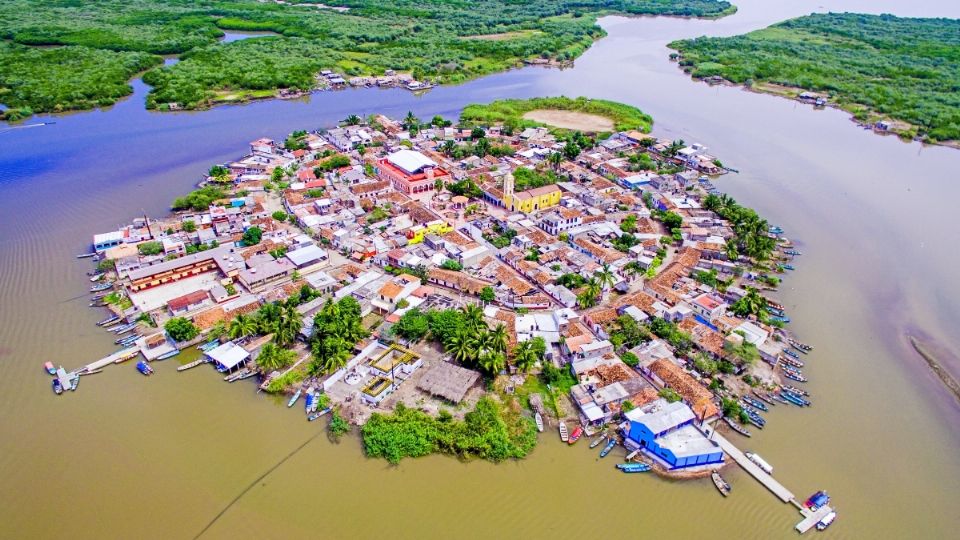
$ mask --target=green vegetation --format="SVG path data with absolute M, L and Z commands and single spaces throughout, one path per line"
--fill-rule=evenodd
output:
M 346 365 L 356 344 L 370 334 L 363 326 L 360 314 L 361 310 L 359 303 L 350 295 L 335 303 L 329 300 L 314 318 L 313 332 L 309 340 L 310 348 L 313 357 L 309 369 L 312 374 L 332 373 Z
M 262 231 L 259 227 L 255 226 L 251 226 L 245 230 L 242 236 L 242 241 L 245 246 L 252 246 L 257 244 L 261 241 L 262 237 Z
M 176 198 L 171 206 L 174 211 L 186 210 L 203 211 L 208 209 L 215 201 L 225 198 L 228 194 L 221 188 L 213 185 L 200 188 L 185 196 Z
M 272 96 L 277 88 L 312 89 L 317 72 L 327 67 L 347 75 L 381 74 L 390 69 L 443 83 L 454 83 L 516 66 L 526 60 L 547 59 L 563 62 L 577 57 L 604 33 L 595 17 L 608 13 L 718 17 L 735 10 L 728 2 L 712 0 L 546 0 L 535 2 L 491 0 L 479 4 L 441 0 L 348 0 L 338 3 L 350 8 L 345 12 L 318 8 L 311 2 L 292 0 L 281 4 L 251 0 L 5 0 L 0 9 L 0 63 L 0 101 L 12 108 L 6 117 L 13 119 L 41 111 L 79 109 L 108 104 L 131 92 L 126 80 L 148 67 L 143 80 L 154 87 L 147 98 L 147 107 L 165 109 L 173 102 L 184 108 L 206 107 L 214 103 Z M 278 35 L 223 43 L 217 42 L 224 30 L 271 31 Z M 160 67 L 161 54 L 180 54 L 181 61 L 174 66 Z M 62 46 L 49 49 L 34 49 L 27 46 Z
M 371 224 L 386 220 L 390 216 L 389 211 L 379 206 L 373 208 L 367 215 L 367 222 Z
M 143 242 L 137 245 L 138 250 L 141 255 L 149 256 L 158 255 L 163 253 L 163 246 L 161 242 L 157 241 L 149 241 L 147 242 Z
M 171 338 L 178 342 L 189 341 L 198 335 L 199 329 L 188 319 L 180 317 L 176 317 L 167 321 L 164 328 Z
M 412 342 L 418 341 L 424 338 L 430 330 L 428 316 L 415 307 L 405 313 L 392 328 L 394 333 Z
M 832 102 L 854 114 L 858 120 L 866 121 L 881 117 L 902 121 L 914 126 L 900 131 L 905 136 L 919 135 L 932 142 L 960 139 L 960 29 L 960 20 L 899 18 L 891 15 L 835 14 L 812 14 L 743 35 L 725 38 L 701 38 L 674 42 L 669 45 L 683 54 L 682 64 L 697 78 L 719 76 L 736 83 L 756 86 L 763 82 L 829 94 Z
M 776 247 L 776 240 L 769 235 L 769 224 L 752 209 L 741 206 L 733 198 L 726 194 L 716 195 L 710 194 L 703 200 L 703 207 L 716 213 L 721 217 L 730 222 L 735 234 L 735 238 L 729 240 L 726 249 L 728 258 L 735 261 L 741 253 L 760 261 L 768 259 Z
M 339 440 L 342 436 L 351 431 L 351 426 L 347 421 L 340 413 L 339 409 L 332 412 L 328 427 L 328 431 L 334 440 Z M 321 394 L 322 398 L 326 396 L 326 394 Z
M 300 382 L 305 379 L 305 373 L 300 370 L 296 369 L 290 371 L 282 376 L 272 379 L 265 389 L 268 393 L 277 393 L 282 391 L 287 388 Z
M 551 98 L 513 99 L 498 100 L 488 104 L 474 104 L 466 106 L 461 114 L 461 122 L 468 125 L 485 125 L 501 123 L 509 129 L 538 126 L 543 124 L 522 117 L 528 112 L 540 109 L 575 111 L 606 117 L 613 121 L 617 131 L 637 129 L 648 133 L 653 123 L 652 118 L 635 107 L 610 101 L 582 97 L 576 98 L 556 97 Z M 565 134 L 568 130 L 550 128 L 556 133 Z
M 417 410 L 398 404 L 394 413 L 389 415 L 374 413 L 361 430 L 367 456 L 384 458 L 394 464 L 406 457 L 419 457 L 435 453 L 442 453 L 456 456 L 463 459 L 479 458 L 497 462 L 512 458 L 517 459 L 525 457 L 536 445 L 536 428 L 531 420 L 487 397 L 479 400 L 474 410 L 466 414 L 463 421 L 454 420 L 449 414 L 436 418 Z
M 659 317 L 655 317 L 650 320 L 648 325 L 651 332 L 666 341 L 677 350 L 678 354 L 682 354 L 689 350 L 692 346 L 692 339 L 690 335 L 682 331 L 673 323 Z
M 448 270 L 456 271 L 460 271 L 464 268 L 458 261 L 451 259 L 447 259 L 441 264 L 441 268 Z
M 562 180 L 556 173 L 550 170 L 544 171 L 540 171 L 524 167 L 518 167 L 513 171 L 514 185 L 515 191 L 518 192 L 539 187 L 555 184 Z
M 659 397 L 663 398 L 671 403 L 679 401 L 682 399 L 679 393 L 674 390 L 670 388 L 664 388 L 658 392 Z

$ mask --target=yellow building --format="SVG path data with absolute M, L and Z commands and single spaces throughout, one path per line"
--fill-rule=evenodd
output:
M 426 235 L 434 234 L 440 236 L 454 230 L 452 226 L 442 220 L 435 220 L 422 225 L 418 225 L 411 228 L 407 233 L 408 243 L 413 244 L 421 243 Z
M 526 213 L 531 213 L 540 210 L 558 205 L 561 199 L 561 189 L 555 185 L 549 185 L 536 188 L 513 194 L 505 194 L 504 199 L 504 206 L 512 211 L 518 211 Z

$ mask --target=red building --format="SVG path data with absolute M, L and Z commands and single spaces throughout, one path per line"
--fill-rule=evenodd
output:
M 409 195 L 413 195 L 434 190 L 434 185 L 437 179 L 447 182 L 451 180 L 450 174 L 420 152 L 404 149 L 390 154 L 378 161 L 379 176 L 381 180 L 389 181 L 395 189 Z

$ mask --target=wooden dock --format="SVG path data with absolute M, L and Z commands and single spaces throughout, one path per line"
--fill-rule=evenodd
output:
M 93 371 L 114 363 L 120 363 L 130 359 L 140 353 L 140 349 L 137 347 L 129 347 L 116 352 L 101 359 L 87 365 L 81 370 L 89 372 Z
M 744 453 L 720 434 L 715 432 L 711 426 L 703 425 L 704 432 L 714 440 L 721 447 L 723 451 L 737 462 L 741 467 L 780 499 L 784 502 L 792 502 L 796 505 L 794 494 L 792 492 L 750 460 Z
M 796 530 L 802 534 L 806 532 L 812 528 L 828 514 L 834 510 L 829 506 L 824 506 L 814 511 L 804 508 L 800 512 L 804 515 L 804 519 L 795 526 Z

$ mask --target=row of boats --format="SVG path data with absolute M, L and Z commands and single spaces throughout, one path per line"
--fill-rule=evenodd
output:
M 322 392 L 312 387 L 308 388 L 304 393 L 302 387 L 297 389 L 293 396 L 289 400 L 287 406 L 289 408 L 294 406 L 299 399 L 301 395 L 305 394 L 305 411 L 308 421 L 312 422 L 332 411 L 332 407 L 328 407 L 318 410 L 321 403 Z

